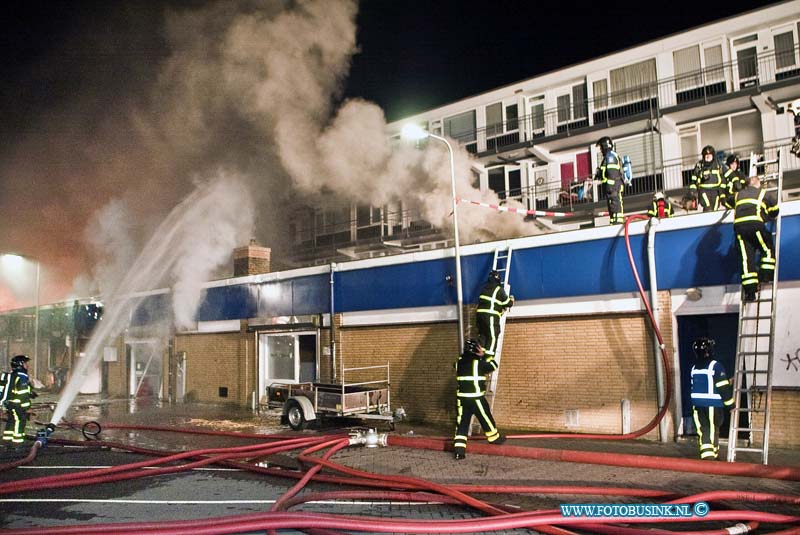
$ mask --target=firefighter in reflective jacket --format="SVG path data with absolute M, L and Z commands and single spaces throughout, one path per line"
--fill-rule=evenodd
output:
M 735 198 L 736 193 L 744 188 L 747 184 L 747 179 L 743 174 L 740 167 L 740 162 L 737 155 L 733 154 L 726 159 L 726 163 L 722 169 L 723 190 L 722 201 L 727 208 L 734 208 Z
M 623 177 L 621 169 L 621 160 L 617 154 L 613 149 L 613 142 L 610 137 L 604 136 L 597 141 L 596 146 L 600 148 L 602 155 L 601 163 L 597 170 L 595 178 L 601 182 L 607 201 L 608 210 L 611 224 L 620 224 L 624 223 L 623 207 L 622 195 L 623 191 Z
M 760 282 L 773 282 L 776 262 L 774 255 L 772 235 L 766 227 L 766 221 L 777 218 L 779 210 L 775 194 L 762 189 L 759 176 L 752 176 L 745 188 L 735 194 L 734 226 L 741 263 L 742 298 L 746 301 L 755 301 Z M 760 267 L 757 261 L 756 250 L 760 251 Z
M 696 360 L 691 372 L 691 398 L 693 406 L 693 416 L 698 435 L 700 460 L 714 460 L 718 458 L 719 442 L 719 429 L 722 423 L 724 407 L 729 407 L 734 403 L 732 387 L 722 364 L 714 359 L 714 340 L 707 338 L 700 338 L 692 342 Z
M 651 217 L 658 217 L 659 219 L 673 217 L 673 206 L 669 199 L 665 198 L 663 192 L 656 192 L 653 197 L 652 205 L 648 211 L 648 215 Z
M 457 376 L 457 413 L 456 428 L 454 440 L 454 456 L 457 461 L 465 458 L 469 427 L 473 414 L 477 418 L 481 425 L 488 442 L 498 446 L 506 441 L 506 437 L 499 432 L 492 415 L 490 407 L 485 398 L 486 384 L 486 375 L 496 371 L 498 367 L 496 360 L 487 357 L 477 340 L 469 339 L 465 342 L 463 354 L 459 358 L 456 364 Z
M 17 355 L 10 360 L 12 372 L 4 372 L 0 381 L 0 390 L 2 390 L 0 401 L 7 410 L 6 424 L 2 439 L 8 443 L 18 444 L 23 442 L 25 429 L 27 422 L 27 411 L 31 404 L 30 399 L 38 396 L 32 390 L 27 372 L 26 364 L 30 359 L 24 355 Z
M 699 198 L 699 204 L 703 207 L 703 211 L 713 211 L 719 209 L 720 205 L 720 194 L 723 185 L 722 172 L 713 147 L 709 145 L 702 148 L 701 156 L 701 160 L 697 163 L 692 172 L 690 187 L 690 194 L 694 200 Z
M 484 349 L 485 354 L 490 358 L 494 358 L 497 344 L 500 334 L 500 318 L 514 303 L 514 297 L 506 294 L 499 272 L 493 269 L 489 274 L 487 282 L 481 290 L 476 311 L 476 321 L 480 344 Z

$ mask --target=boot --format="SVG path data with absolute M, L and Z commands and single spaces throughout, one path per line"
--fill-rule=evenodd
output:
M 465 448 L 455 448 L 454 452 L 454 456 L 455 460 L 462 460 L 466 458 Z
M 489 444 L 496 445 L 500 445 L 506 442 L 507 438 L 504 434 L 500 434 L 497 439 L 491 442 L 489 442 Z

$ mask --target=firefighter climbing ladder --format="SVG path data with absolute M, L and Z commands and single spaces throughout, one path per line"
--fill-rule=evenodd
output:
M 496 270 L 500 274 L 504 290 L 507 295 L 511 295 L 508 280 L 510 272 L 512 253 L 512 249 L 508 242 L 504 248 L 495 248 L 492 266 L 492 270 Z M 486 393 L 486 398 L 491 408 L 493 408 L 498 375 L 499 373 L 507 313 L 503 313 L 499 319 L 500 330 L 495 349 L 495 360 L 498 366 L 497 370 L 491 374 L 488 387 Z M 473 420 L 471 428 L 471 432 L 480 430 L 480 425 L 477 420 Z
M 733 379 L 734 406 L 730 414 L 727 461 L 735 462 L 737 452 L 756 452 L 761 454 L 761 462 L 767 465 L 772 394 L 772 374 L 775 339 L 775 317 L 777 293 L 776 288 L 778 280 L 781 216 L 779 211 L 772 235 L 776 263 L 773 283 L 762 283 L 757 299 L 752 302 L 740 301 L 737 349 Z M 775 191 L 779 205 L 781 201 L 783 174 L 780 147 L 776 159 L 752 164 L 758 167 L 763 167 L 762 180 L 768 191 Z M 740 437 L 743 433 L 746 437 L 741 441 L 746 444 L 740 447 Z M 778 171 L 771 173 L 766 171 L 771 168 Z

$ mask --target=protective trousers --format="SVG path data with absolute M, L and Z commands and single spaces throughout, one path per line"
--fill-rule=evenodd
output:
M 776 261 L 775 261 L 772 236 L 762 221 L 746 221 L 734 224 L 741 264 L 741 279 L 743 291 L 751 294 L 755 293 L 757 286 L 759 282 L 773 282 Z M 756 254 L 760 250 L 760 267 Z
M 608 209 L 610 220 L 610 224 L 623 224 L 624 222 L 622 194 L 623 190 L 623 186 L 620 179 L 611 182 L 607 182 L 604 186 L 604 192 L 606 196 Z
M 485 435 L 490 443 L 496 441 L 500 436 L 491 412 L 491 410 L 484 396 L 472 398 L 458 396 L 457 399 L 457 411 L 456 430 L 454 440 L 454 447 L 457 452 L 460 448 L 463 452 L 466 448 L 470 423 L 473 415 L 477 418 L 480 423 Z
M 703 188 L 701 187 L 698 192 L 699 198 L 699 203 L 702 207 L 704 212 L 718 210 L 720 206 L 720 195 L 717 187 L 711 188 Z
M 500 316 L 496 314 L 478 312 L 476 315 L 476 323 L 478 330 L 479 343 L 487 356 L 495 356 L 496 348 L 501 329 L 500 324 Z
M 693 412 L 694 420 L 698 435 L 699 451 L 700 460 L 713 460 L 718 458 L 719 444 L 719 430 L 721 426 L 723 418 L 723 408 L 719 407 L 703 407 L 695 406 Z
M 4 441 L 9 441 L 16 444 L 24 442 L 24 433 L 27 422 L 27 409 L 13 405 L 10 405 L 7 410 L 6 418 L 7 418 L 6 424 L 2 439 Z

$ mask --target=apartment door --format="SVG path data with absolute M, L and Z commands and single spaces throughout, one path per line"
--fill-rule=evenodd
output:
M 312 382 L 317 381 L 317 332 L 297 332 L 287 333 L 260 333 L 258 340 L 260 375 L 262 386 L 262 391 L 273 383 L 289 383 Z
M 757 55 L 758 37 L 755 33 L 751 35 L 734 40 L 734 53 L 736 60 L 736 67 L 734 71 L 736 78 L 735 84 L 738 89 L 742 89 L 757 85 L 758 81 L 758 60 Z
M 738 313 L 725 313 L 723 314 L 710 314 L 678 316 L 678 329 L 683 435 L 689 435 L 696 434 L 692 413 L 691 392 L 691 369 L 694 362 L 693 341 L 700 337 L 708 337 L 715 340 L 715 359 L 723 365 L 729 376 L 733 375 L 734 369 L 738 327 Z M 720 432 L 720 437 L 724 439 L 728 437 L 729 421 L 729 413 L 725 410 L 725 417 Z M 740 424 L 745 427 L 747 413 L 741 413 L 742 420 Z

